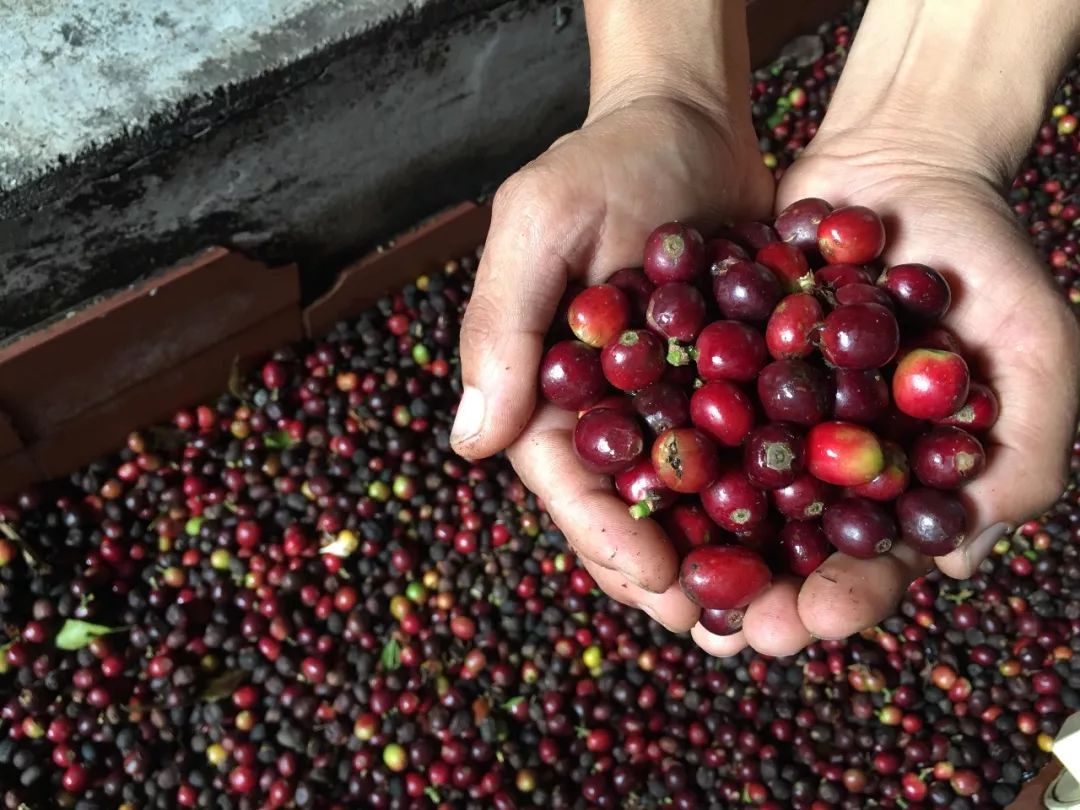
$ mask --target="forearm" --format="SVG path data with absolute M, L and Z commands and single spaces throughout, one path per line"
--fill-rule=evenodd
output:
M 593 107 L 617 104 L 625 97 L 649 94 L 676 96 L 710 111 L 723 110 L 734 100 L 745 106 L 749 92 L 749 63 L 744 0 L 584 0 L 591 58 L 591 97 Z
M 901 128 L 943 154 L 981 162 L 988 179 L 1001 184 L 1011 177 L 1030 145 L 1061 74 L 1080 45 L 1080 4 L 1073 0 L 1035 0 L 1031 3 L 989 0 L 871 0 L 823 128 L 827 131 L 870 125 Z

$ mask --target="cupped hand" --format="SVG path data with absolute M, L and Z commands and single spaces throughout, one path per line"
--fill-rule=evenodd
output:
M 740 118 L 717 115 L 695 103 L 655 94 L 626 100 L 609 99 L 594 109 L 581 129 L 560 139 L 547 152 L 506 181 L 495 196 L 491 227 L 461 332 L 463 393 L 452 435 L 453 448 L 466 457 L 484 457 L 505 448 L 523 483 L 539 497 L 599 585 L 614 599 L 643 609 L 671 630 L 684 631 L 696 623 L 698 611 L 677 586 L 677 555 L 660 528 L 652 519 L 634 521 L 605 478 L 590 473 L 580 465 L 571 444 L 576 415 L 537 401 L 536 384 L 543 339 L 569 280 L 597 284 L 622 267 L 640 266 L 646 237 L 660 223 L 678 218 L 707 232 L 725 220 L 765 217 L 771 208 L 773 185 L 758 154 L 748 112 Z
M 998 191 L 1000 180 L 973 161 L 954 160 L 932 147 L 933 135 L 866 131 L 821 134 L 782 179 L 777 192 L 777 211 L 801 197 L 821 197 L 834 205 L 865 204 L 883 217 L 888 235 L 885 263 L 921 262 L 941 270 L 953 288 L 953 305 L 943 324 L 959 338 L 976 379 L 987 381 L 1000 399 L 1000 418 L 987 439 L 988 464 L 984 474 L 961 491 L 969 513 L 969 539 L 955 551 L 937 559 L 924 558 L 901 543 L 883 557 L 864 561 L 836 554 L 774 608 L 774 618 L 788 626 L 775 632 L 791 634 L 802 628 L 821 638 L 841 638 L 870 627 L 890 615 L 910 581 L 936 566 L 956 579 L 970 576 L 996 543 L 1013 526 L 1050 506 L 1067 485 L 1068 457 L 1076 424 L 1080 381 L 1080 331 L 1075 318 Z M 744 639 L 714 637 L 695 627 L 694 636 L 706 650 L 728 655 L 741 647 Z

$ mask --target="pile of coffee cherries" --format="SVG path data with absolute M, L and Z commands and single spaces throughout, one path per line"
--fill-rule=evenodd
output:
M 978 435 L 992 428 L 999 406 L 989 386 L 973 380 L 956 338 L 938 325 L 951 303 L 950 285 L 937 270 L 922 264 L 881 265 L 886 230 L 877 214 L 864 206 L 833 207 L 812 197 L 792 204 L 770 225 L 752 222 L 735 226 L 708 242 L 691 226 L 674 221 L 654 229 L 644 248 L 643 267 L 619 270 L 606 283 L 567 292 L 564 322 L 574 337 L 553 342 L 542 360 L 539 385 L 546 400 L 579 413 L 573 444 L 584 467 L 611 477 L 635 519 L 658 518 L 683 558 L 679 581 L 688 597 L 704 609 L 702 625 L 719 635 L 738 631 L 745 606 L 770 583 L 773 571 L 808 576 L 835 550 L 863 559 L 883 554 L 901 541 L 928 555 L 946 555 L 964 541 L 969 526 L 957 490 L 983 472 L 986 454 Z

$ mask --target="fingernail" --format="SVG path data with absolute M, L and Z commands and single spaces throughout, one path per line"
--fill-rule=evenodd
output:
M 461 398 L 451 433 L 451 442 L 455 444 L 468 440 L 477 434 L 482 428 L 485 412 L 485 401 L 483 393 L 479 389 L 471 387 L 466 387 Z
M 970 570 L 974 572 L 982 562 L 989 554 L 995 544 L 1010 531 L 1010 525 L 1004 522 L 1000 522 L 989 527 L 968 543 L 964 548 L 964 553 L 970 565 Z

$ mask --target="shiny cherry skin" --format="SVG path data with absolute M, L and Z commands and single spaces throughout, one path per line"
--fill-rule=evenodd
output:
M 601 352 L 600 356 L 603 374 L 613 386 L 623 391 L 633 391 L 642 389 L 660 380 L 666 369 L 664 344 L 658 336 L 647 330 L 625 330 L 606 345 Z
M 986 466 L 985 452 L 981 443 L 976 437 L 961 428 L 946 426 L 937 426 L 918 438 L 912 448 L 910 460 L 912 472 L 922 485 L 940 489 L 957 489 L 980 475 Z
M 696 604 L 705 609 L 733 610 L 745 607 L 771 583 L 771 573 L 765 562 L 755 551 L 739 546 L 706 546 L 693 550 L 683 561 L 680 571 L 680 584 L 685 595 Z
M 903 356 L 898 363 L 893 376 L 892 385 L 893 402 L 901 412 L 917 419 L 935 420 L 948 418 L 962 407 L 968 398 L 970 379 L 967 363 L 960 355 L 946 351 L 927 349 L 916 349 Z
M 966 512 L 962 504 L 954 494 L 928 488 L 916 488 L 907 491 L 897 501 L 896 512 L 903 541 L 919 552 L 931 556 L 940 556 L 950 553 L 960 546 L 966 538 L 968 525 Z
M 758 398 L 762 408 L 769 420 L 794 423 L 799 425 L 810 426 L 827 419 L 832 409 L 834 396 L 830 383 L 825 371 L 802 360 L 776 360 L 763 368 L 757 380 Z
M 879 368 L 889 363 L 895 356 L 899 347 L 899 328 L 895 316 L 887 308 L 875 303 L 841 305 L 826 316 L 818 336 L 822 353 L 829 365 L 840 368 L 867 369 Z
M 699 232 L 691 226 L 677 222 L 669 222 L 658 227 L 649 235 L 645 246 L 643 268 L 648 279 L 657 285 L 673 282 L 692 282 L 705 268 L 705 244 Z
M 578 411 L 597 403 L 609 390 L 603 372 L 599 353 L 583 343 L 574 340 L 558 342 L 549 348 L 542 359 L 540 367 L 540 388 L 542 396 L 548 401 L 563 409 Z
M 882 222 L 875 212 L 863 206 L 845 206 L 832 211 L 821 220 L 818 229 L 818 249 L 824 259 L 830 263 L 866 264 L 880 256 L 885 244 L 885 230 Z
M 715 443 L 702 431 L 692 428 L 677 428 L 661 434 L 654 443 L 651 456 L 653 466 L 661 480 L 668 488 L 681 493 L 693 493 L 700 492 L 716 479 L 719 472 L 719 459 Z
M 623 411 L 597 408 L 590 410 L 580 417 L 574 429 L 574 447 L 579 459 L 586 468 L 592 472 L 603 474 L 615 474 L 626 470 L 641 458 L 645 447 L 643 432 L 637 420 Z
M 693 424 L 724 446 L 735 447 L 742 443 L 753 427 L 756 419 L 754 403 L 746 393 L 733 383 L 723 379 L 705 383 L 694 392 L 690 399 L 690 416 Z
M 728 320 L 711 323 L 703 329 L 696 342 L 697 366 L 700 377 L 707 381 L 724 379 L 739 382 L 747 382 L 755 379 L 768 359 L 765 341 L 759 331 L 743 323 Z
M 835 502 L 826 509 L 822 521 L 822 527 L 827 538 L 839 551 L 859 559 L 869 559 L 885 553 L 891 549 L 898 536 L 897 525 L 890 512 L 878 502 L 856 497 L 848 497 Z

